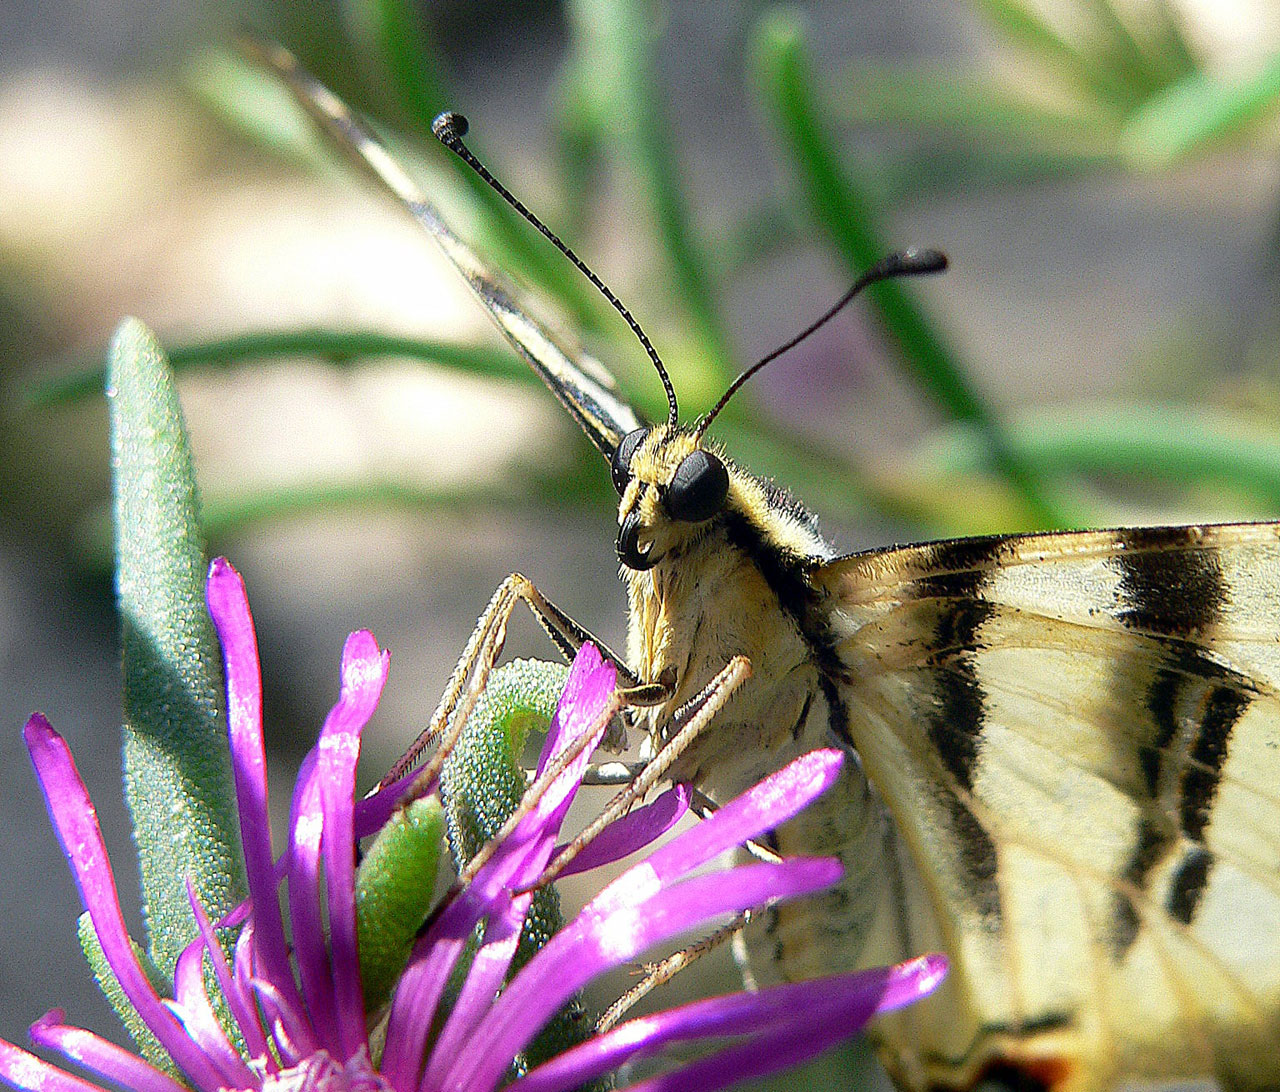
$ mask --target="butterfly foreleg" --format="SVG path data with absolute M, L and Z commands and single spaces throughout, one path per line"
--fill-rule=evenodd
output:
M 524 575 L 514 572 L 501 583 L 477 621 L 428 724 L 380 783 L 380 787 L 398 780 L 417 764 L 428 747 L 443 741 L 446 725 L 464 723 L 478 700 L 505 642 L 508 621 L 517 604 L 523 601 L 566 660 L 571 660 L 583 643 L 591 642 L 616 669 L 627 704 L 649 704 L 663 700 L 667 689 L 656 685 L 644 686 L 616 654 L 552 602 Z

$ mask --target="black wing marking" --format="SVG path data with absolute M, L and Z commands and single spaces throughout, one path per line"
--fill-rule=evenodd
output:
M 1280 524 L 1242 524 L 988 538 L 870 552 L 815 566 L 810 575 L 842 670 L 851 736 L 917 865 L 938 941 L 954 956 L 952 982 L 931 1017 L 922 1006 L 911 1035 L 896 1045 L 958 1088 L 985 1065 L 1051 1060 L 1105 1088 L 1111 1075 L 1216 1076 L 1240 1087 L 1280 1082 L 1280 828 Z

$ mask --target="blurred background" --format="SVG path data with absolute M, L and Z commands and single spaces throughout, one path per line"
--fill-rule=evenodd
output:
M 962 533 L 1280 515 L 1277 244 L 1280 239 L 1280 10 L 1268 0 L 833 0 L 784 9 L 757 2 L 347 0 L 347 4 L 5 3 L 0 11 L 0 673 L 0 1036 L 23 1043 L 27 1024 L 57 1002 L 77 1021 L 111 1033 L 115 1022 L 90 982 L 74 939 L 75 899 L 20 745 L 20 725 L 38 707 L 69 737 L 109 833 L 127 902 L 136 888 L 119 789 L 119 668 L 110 571 L 109 453 L 100 369 L 107 339 L 124 314 L 142 318 L 173 354 L 198 463 L 211 553 L 226 553 L 246 576 L 262 640 L 269 725 L 282 789 L 334 697 L 342 638 L 365 625 L 393 652 L 392 674 L 365 756 L 372 781 L 420 730 L 477 615 L 503 576 L 518 569 L 604 640 L 621 647 L 625 623 L 607 468 L 503 345 L 429 239 L 294 115 L 275 82 L 236 56 L 231 39 L 242 24 L 278 38 L 371 119 L 467 240 L 523 282 L 539 311 L 606 363 L 648 413 L 661 412 L 660 385 L 623 325 L 551 249 L 497 208 L 429 138 L 429 120 L 446 105 L 470 116 L 473 149 L 604 277 L 643 323 L 672 370 L 686 419 L 709 407 L 735 373 L 803 328 L 881 253 L 914 244 L 947 251 L 951 271 L 862 300 L 747 386 L 715 430 L 738 460 L 793 487 L 844 550 Z M 523 617 L 507 645 L 514 654 L 552 653 Z

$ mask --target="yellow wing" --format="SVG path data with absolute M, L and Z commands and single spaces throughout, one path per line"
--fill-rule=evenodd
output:
M 984 1075 L 1017 1074 L 1057 1089 L 1109 1088 L 1126 1078 L 1216 1077 L 1227 1088 L 1280 1088 L 1280 524 L 1250 524 L 1092 532 L 965 540 L 856 555 L 819 566 L 813 573 L 843 677 L 850 739 L 895 822 L 905 864 L 890 932 L 903 953 L 943 947 L 955 960 L 949 989 L 883 1031 L 899 1072 L 910 1085 L 967 1087 Z

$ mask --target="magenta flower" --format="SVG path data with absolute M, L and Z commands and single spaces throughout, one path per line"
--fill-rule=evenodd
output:
M 351 635 L 342 654 L 341 693 L 295 786 L 288 849 L 277 864 L 270 845 L 256 640 L 241 579 L 220 559 L 211 567 L 206 598 L 225 653 L 230 744 L 251 899 L 222 924 L 240 926 L 229 960 L 207 915 L 192 897 L 199 935 L 177 961 L 172 999 L 159 996 L 130 944 L 96 815 L 65 743 L 38 713 L 26 725 L 26 739 L 52 818 L 102 948 L 127 998 L 183 1076 L 181 1081 L 136 1055 L 72 1025 L 55 1009 L 31 1027 L 33 1043 L 57 1051 L 99 1080 L 141 1092 L 216 1092 L 229 1089 L 428 1092 L 488 1092 L 508 1082 L 512 1060 L 583 985 L 603 972 L 722 915 L 819 890 L 838 879 L 839 865 L 828 859 L 800 859 L 691 874 L 719 854 L 786 821 L 830 784 L 840 765 L 839 753 L 822 751 L 804 756 L 660 848 L 608 885 L 504 986 L 531 896 L 523 892 L 544 869 L 605 717 L 601 715 L 615 688 L 615 672 L 589 644 L 576 658 L 543 752 L 539 774 L 591 734 L 572 762 L 533 783 L 523 817 L 471 879 L 434 912 L 393 993 L 380 1048 L 371 1047 L 358 963 L 353 848 L 394 806 L 392 791 L 357 804 L 354 792 L 359 740 L 387 677 L 388 657 L 367 631 Z M 875 1013 L 909 1003 L 934 989 L 946 968 L 936 955 L 889 968 L 711 999 L 627 1022 L 556 1057 L 505 1086 L 525 1092 L 565 1091 L 675 1043 L 714 1039 L 719 1051 L 633 1088 L 709 1090 L 797 1063 L 852 1035 Z M 625 855 L 671 826 L 683 808 L 683 792 L 675 791 L 620 821 L 573 863 L 577 870 Z M 0 1040 L 0 1079 L 19 1089 L 79 1092 L 100 1087 Z M 484 932 L 463 985 L 447 1014 L 440 1011 L 446 981 L 481 923 Z M 207 958 L 235 1029 L 228 1035 L 206 990 L 202 966 Z M 279 884 L 285 887 L 288 922 L 280 914 Z

